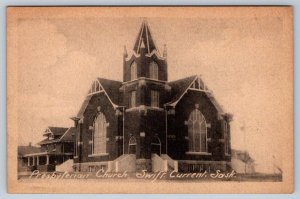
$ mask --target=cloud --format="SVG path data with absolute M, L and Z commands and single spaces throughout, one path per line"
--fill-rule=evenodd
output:
M 66 38 L 63 34 L 58 32 L 55 25 L 46 20 L 20 20 L 18 27 L 18 54 L 19 80 L 23 83 L 19 85 L 19 91 L 24 92 L 36 93 L 40 91 L 45 85 L 43 79 L 47 80 L 48 71 L 49 67 L 53 67 L 57 61 L 61 58 L 67 53 Z
M 31 67 L 47 68 L 49 66 L 55 64 L 57 60 L 61 57 L 67 52 L 66 43 L 67 40 L 64 34 L 58 32 L 55 25 L 46 20 L 38 20 L 40 21 L 32 20 L 21 20 L 18 26 L 18 38 L 19 59 L 21 60 L 22 66 Z
M 80 51 L 74 51 L 68 53 L 58 62 L 53 66 L 49 66 L 47 69 L 47 76 L 41 71 L 37 74 L 42 82 L 37 83 L 40 85 L 40 92 L 21 92 L 19 96 L 20 100 L 19 105 L 19 115 L 20 125 L 22 128 L 22 132 L 32 132 L 35 138 L 27 137 L 22 134 L 19 139 L 21 143 L 26 143 L 32 139 L 36 142 L 40 140 L 42 133 L 47 126 L 69 126 L 73 125 L 72 121 L 68 118 L 72 116 L 76 115 L 87 92 L 93 80 L 98 76 L 95 72 L 100 68 L 96 63 L 96 58 Z M 37 84 L 33 79 L 28 81 L 32 81 L 32 85 Z

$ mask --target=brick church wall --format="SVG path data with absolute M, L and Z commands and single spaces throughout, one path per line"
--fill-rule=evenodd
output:
M 77 163 L 78 161 L 83 162 L 91 162 L 106 161 L 113 160 L 119 156 L 119 147 L 123 146 L 118 145 L 118 141 L 116 141 L 116 136 L 119 136 L 121 133 L 118 124 L 120 122 L 119 117 L 115 114 L 116 112 L 113 107 L 106 95 L 104 93 L 100 93 L 94 95 L 91 99 L 84 113 L 84 119 L 82 124 L 78 124 L 77 127 L 76 136 L 79 136 L 79 132 L 81 127 L 80 140 L 83 144 L 79 146 L 78 154 L 78 158 L 74 157 L 74 162 Z M 108 137 L 107 146 L 107 151 L 108 155 L 104 156 L 98 156 L 92 157 L 90 156 L 92 152 L 91 144 L 88 142 L 92 140 L 92 134 L 93 136 L 92 130 L 89 129 L 90 126 L 93 126 L 93 122 L 97 114 L 97 107 L 101 106 L 101 112 L 104 114 L 109 125 L 107 128 L 107 139 Z
M 168 136 L 169 134 L 168 152 L 172 158 L 179 160 L 206 160 L 215 161 L 224 160 L 229 159 L 224 156 L 224 144 L 219 140 L 223 138 L 223 132 L 220 126 L 221 121 L 219 117 L 218 112 L 208 97 L 204 93 L 196 91 L 188 91 L 179 102 L 176 107 L 175 111 L 175 115 L 168 115 Z M 190 114 L 195 108 L 195 104 L 199 104 L 199 109 L 205 118 L 207 123 L 210 124 L 210 128 L 207 128 L 207 138 L 211 138 L 208 142 L 208 151 L 212 155 L 187 155 L 186 153 L 188 150 L 188 140 L 186 139 L 188 136 L 188 126 L 184 124 L 188 119 Z

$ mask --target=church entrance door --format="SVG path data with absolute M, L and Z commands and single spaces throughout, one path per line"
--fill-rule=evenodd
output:
M 129 155 L 130 154 L 136 154 L 136 147 L 137 145 L 136 138 L 133 136 L 132 135 L 129 141 L 128 150 Z
M 151 142 L 151 153 L 154 153 L 160 156 L 161 154 L 161 143 L 159 138 L 157 137 L 159 136 L 154 136 Z

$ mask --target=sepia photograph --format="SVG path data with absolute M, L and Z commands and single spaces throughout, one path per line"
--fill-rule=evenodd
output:
M 213 7 L 7 7 L 7 127 L 8 192 L 13 193 L 292 193 L 294 189 L 293 128 L 293 11 L 291 6 L 266 7 L 224 7 Z

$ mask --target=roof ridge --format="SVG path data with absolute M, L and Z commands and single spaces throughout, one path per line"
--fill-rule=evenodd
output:
M 171 81 L 167 82 L 170 83 L 176 82 L 184 80 L 191 78 L 195 78 L 199 75 L 193 75 L 183 78 Z
M 46 128 L 64 128 L 68 129 L 70 127 L 63 127 L 53 126 L 49 126 Z
M 102 80 L 114 81 L 115 82 L 122 83 L 122 81 L 110 79 L 99 77 L 97 77 L 97 79 Z

